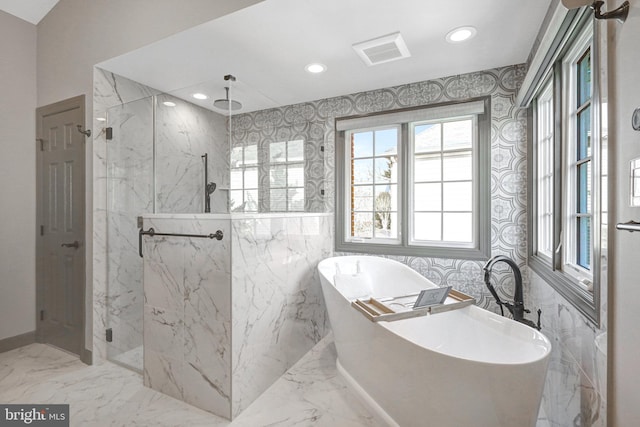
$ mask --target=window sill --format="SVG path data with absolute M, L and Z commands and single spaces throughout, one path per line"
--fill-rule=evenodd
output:
M 340 242 L 336 239 L 335 250 L 338 252 L 347 252 L 380 255 L 415 256 L 435 258 L 474 260 L 486 261 L 490 256 L 490 247 L 482 248 L 464 248 L 425 246 L 399 245 L 368 243 Z
M 599 314 L 596 310 L 594 301 L 595 295 L 585 291 L 575 278 L 561 271 L 551 269 L 550 265 L 540 258 L 535 256 L 529 256 L 528 267 L 539 276 L 556 291 L 569 302 L 594 325 L 599 328 L 600 324 Z

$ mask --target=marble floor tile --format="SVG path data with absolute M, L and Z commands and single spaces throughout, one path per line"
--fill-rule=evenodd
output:
M 69 403 L 72 426 L 105 427 L 141 427 L 145 426 L 174 427 L 262 427 L 316 426 L 323 427 L 376 427 L 381 426 L 350 391 L 335 369 L 336 353 L 331 334 L 319 343 L 232 422 L 216 416 L 143 386 L 140 374 L 111 363 L 87 366 L 71 355 L 43 344 L 35 344 L 0 354 L 0 403 Z M 549 427 L 546 418 L 542 412 L 538 427 Z
M 143 386 L 140 375 L 111 363 L 87 366 L 74 357 L 54 348 L 40 344 L 34 344 L 5 353 L 0 354 L 0 403 L 70 403 L 71 426 L 197 426 L 230 427 L 291 426 L 377 426 L 365 409 L 349 392 L 335 370 L 335 348 L 329 336 L 307 354 L 234 421 L 230 422 Z

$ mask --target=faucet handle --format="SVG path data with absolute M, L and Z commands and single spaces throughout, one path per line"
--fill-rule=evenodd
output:
M 538 317 L 537 324 L 537 328 L 540 332 L 541 328 L 541 314 L 542 310 L 540 309 L 538 309 L 537 311 Z

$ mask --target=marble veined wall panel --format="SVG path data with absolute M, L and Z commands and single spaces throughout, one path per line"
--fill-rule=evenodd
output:
M 159 232 L 170 233 L 207 234 L 222 230 L 225 235 L 222 241 L 201 238 L 146 236 L 144 240 L 144 283 L 145 295 L 144 318 L 144 379 L 145 385 L 215 414 L 231 418 L 231 300 L 230 221 L 222 219 L 183 220 L 154 218 L 145 220 L 145 229 L 152 227 Z
M 130 147 L 131 153 L 117 152 L 121 147 L 112 145 L 112 141 L 107 142 L 105 129 L 108 109 L 113 118 L 120 117 L 121 123 L 114 130 L 134 129 L 136 123 L 140 125 L 140 118 L 130 121 L 134 112 L 149 114 L 150 110 L 141 109 L 145 102 L 133 102 L 149 98 L 158 92 L 146 86 L 98 68 L 94 68 L 93 121 L 93 300 L 93 359 L 96 364 L 107 358 L 107 344 L 105 340 L 105 329 L 115 322 L 117 326 L 116 340 L 112 351 L 119 352 L 131 347 L 132 333 L 138 334 L 137 340 L 141 342 L 141 336 L 138 331 L 142 317 L 139 304 L 139 292 L 134 298 L 127 295 L 124 277 L 121 273 L 131 269 L 126 263 L 132 258 L 125 256 L 116 256 L 113 251 L 107 252 L 109 236 L 128 236 L 124 239 L 116 238 L 116 246 L 128 246 L 127 239 L 134 238 L 121 227 L 115 216 L 111 216 L 111 223 L 107 218 L 107 211 L 110 202 L 113 206 L 137 203 L 142 206 L 146 205 L 145 197 L 139 197 L 148 190 L 144 188 L 148 180 L 143 180 L 135 184 L 136 178 L 118 169 L 125 164 L 110 162 L 115 154 L 120 154 L 134 161 L 142 155 L 136 148 Z M 136 193 L 126 196 L 128 200 L 120 202 L 114 194 L 125 188 L 131 188 L 136 185 Z M 119 272 L 113 286 L 109 287 L 108 280 L 108 271 Z M 139 309 L 137 316 L 139 321 L 131 319 L 132 307 L 137 304 Z M 111 182 L 108 181 L 108 173 L 117 173 L 118 178 Z M 118 315 L 120 311 L 121 306 L 128 314 L 122 317 L 122 323 Z M 137 131 L 137 137 L 144 139 L 149 137 Z M 129 216 L 119 208 L 118 215 Z M 114 307 L 110 313 L 108 307 Z M 123 342 L 121 346 L 118 336 Z
M 156 213 L 204 213 L 204 163 L 202 155 L 208 153 L 208 182 L 215 182 L 218 188 L 211 196 L 211 213 L 227 213 L 227 192 L 222 188 L 228 188 L 229 174 L 229 156 L 226 117 L 170 95 L 163 94 L 157 96 L 156 117 Z M 166 101 L 172 102 L 175 106 L 165 106 Z
M 232 381 L 233 416 L 237 415 L 318 342 L 326 333 L 328 326 L 318 277 L 316 271 L 317 263 L 332 254 L 332 217 L 325 214 L 317 216 L 307 214 L 300 216 L 266 216 L 233 220 L 232 251 L 232 326 L 233 362 Z

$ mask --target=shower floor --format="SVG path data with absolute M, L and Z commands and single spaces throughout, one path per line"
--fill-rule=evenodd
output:
M 133 370 L 140 373 L 143 371 L 143 346 L 141 345 L 131 350 L 115 355 L 111 356 L 111 360 L 116 363 L 123 366 L 128 367 Z

